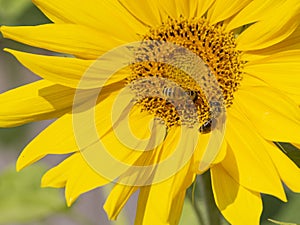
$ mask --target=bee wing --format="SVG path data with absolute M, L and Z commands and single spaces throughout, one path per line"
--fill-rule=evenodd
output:
M 225 127 L 225 115 L 223 115 L 218 117 L 214 123 L 214 128 L 211 133 L 210 139 L 205 152 L 202 157 L 199 164 L 199 171 L 203 171 L 207 170 L 218 154 L 224 139 Z

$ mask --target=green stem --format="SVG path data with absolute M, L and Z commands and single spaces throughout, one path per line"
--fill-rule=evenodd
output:
M 202 225 L 219 225 L 223 224 L 222 222 L 221 215 L 215 203 L 213 195 L 211 183 L 210 174 L 211 173 L 207 172 L 206 173 L 198 177 L 195 190 L 195 196 L 199 195 L 201 196 L 195 198 L 196 200 L 195 209 L 194 207 L 197 217 L 198 215 L 199 223 Z
M 191 202 L 194 207 L 194 211 L 198 219 L 199 223 L 199 224 L 204 225 L 205 225 L 204 221 L 202 217 L 202 213 L 198 205 L 196 203 L 195 205 L 193 194 L 189 194 L 188 197 L 188 198 Z
M 221 225 L 220 214 L 220 213 L 216 205 L 214 200 L 212 188 L 211 183 L 211 179 L 209 171 L 201 176 L 201 180 L 203 184 L 202 186 L 204 194 L 203 196 L 206 208 L 207 215 L 208 219 L 210 225 Z

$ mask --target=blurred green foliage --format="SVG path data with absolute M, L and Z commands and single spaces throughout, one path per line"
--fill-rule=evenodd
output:
M 273 219 L 273 220 L 299 224 L 300 220 L 299 208 L 300 204 L 300 195 L 296 193 L 294 193 L 287 189 L 286 191 L 288 200 L 287 204 L 271 196 L 263 195 L 264 210 L 261 221 L 262 221 L 262 225 L 273 225 L 275 224 L 267 219 Z
M 0 0 L 0 25 L 32 25 L 46 23 L 50 21 L 32 4 L 31 0 Z
M 30 0 L 0 0 L 0 21 L 3 21 L 5 24 L 5 21 L 15 21 L 19 19 L 20 15 L 22 15 L 23 12 L 31 6 L 31 4 Z
M 55 213 L 65 211 L 66 207 L 64 200 L 61 193 L 58 189 L 42 188 L 40 186 L 40 180 L 42 175 L 46 170 L 46 168 L 40 165 L 33 165 L 18 173 L 11 167 L 7 169 L 0 174 L 0 210 L 1 214 L 0 219 L 0 224 L 16 223 L 21 222 L 28 222 L 41 220 Z

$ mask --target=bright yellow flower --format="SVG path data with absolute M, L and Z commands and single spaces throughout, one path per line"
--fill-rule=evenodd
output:
M 97 162 L 92 162 L 94 148 L 92 143 L 78 146 L 73 121 L 74 117 L 80 118 L 80 112 L 72 111 L 73 101 L 77 87 L 86 70 L 104 53 L 120 45 L 138 41 L 153 40 L 167 41 L 185 47 L 200 57 L 206 65 L 206 71 L 212 73 L 217 80 L 222 93 L 227 115 L 225 136 L 216 158 L 209 161 L 214 195 L 217 206 L 228 221 L 234 225 L 254 225 L 259 223 L 262 208 L 261 193 L 272 195 L 286 202 L 286 198 L 282 182 L 293 191 L 300 192 L 300 169 L 272 142 L 288 142 L 300 145 L 300 111 L 298 106 L 300 102 L 300 26 L 300 5 L 298 0 L 275 1 L 271 0 L 142 0 L 138 1 L 126 0 L 81 1 L 77 0 L 34 0 L 34 3 L 55 23 L 37 26 L 15 27 L 1 26 L 3 36 L 29 45 L 74 56 L 70 57 L 37 55 L 6 49 L 24 65 L 44 79 L 1 94 L 0 127 L 9 127 L 46 119 L 59 118 L 26 147 L 18 159 L 17 166 L 18 171 L 49 154 L 63 154 L 72 153 L 68 158 L 47 172 L 42 179 L 42 186 L 66 187 L 66 200 L 70 206 L 80 194 L 111 182 L 110 175 L 118 179 L 104 206 L 110 219 L 115 219 L 130 196 L 139 189 L 139 196 L 135 225 L 178 224 L 186 190 L 192 184 L 196 175 L 203 172 L 199 166 L 214 127 L 207 125 L 211 118 L 209 103 L 198 85 L 183 72 L 159 63 L 137 63 L 121 70 L 103 86 L 102 93 L 95 105 L 95 125 L 100 138 L 115 158 L 129 165 L 144 166 L 159 163 L 172 154 L 180 139 L 180 125 L 188 122 L 178 118 L 172 106 L 162 99 L 154 97 L 138 99 L 129 116 L 131 128 L 140 139 L 148 137 L 150 133 L 144 129 L 154 117 L 162 118 L 165 125 L 158 127 L 157 136 L 164 140 L 152 151 L 136 151 L 123 145 L 111 130 L 111 109 L 120 91 L 141 77 L 148 78 L 152 76 L 171 79 L 188 92 L 196 106 L 197 121 L 205 131 L 193 133 L 184 137 L 179 149 L 189 152 L 196 144 L 196 149 L 186 163 L 168 179 L 145 186 L 129 185 L 127 173 L 107 165 L 113 174 L 100 176 L 98 167 L 93 169 L 89 165 L 97 166 Z M 94 90 L 86 88 L 77 103 L 83 105 L 92 95 Z M 80 131 L 89 139 L 89 132 L 82 121 Z M 142 150 L 148 147 L 141 145 Z

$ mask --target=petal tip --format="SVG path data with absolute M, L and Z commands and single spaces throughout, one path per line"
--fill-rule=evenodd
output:
M 1 32 L 4 37 L 4 30 L 6 26 L 0 26 L 0 34 Z
M 25 161 L 24 158 L 24 156 L 20 155 L 17 160 L 16 165 L 16 171 L 19 172 L 23 169 L 28 165 Z
M 108 219 L 112 221 L 117 220 L 117 213 L 114 213 L 114 210 L 110 209 L 106 201 L 104 205 L 103 204 L 103 209 L 105 212 L 108 218 Z
M 14 52 L 15 53 L 18 51 L 11 49 L 7 48 L 3 48 L 3 51 L 12 55 L 15 56 Z
M 40 186 L 43 188 L 49 187 L 52 185 L 49 185 L 49 179 L 48 181 L 47 176 L 44 176 L 48 173 L 44 174 L 41 180 L 41 182 Z
M 76 198 L 68 197 L 67 194 L 65 197 L 68 208 L 69 207 L 73 206 L 72 205 L 76 200 Z

